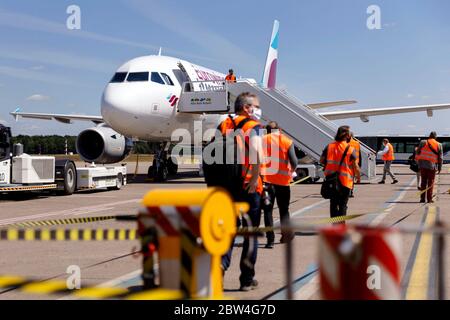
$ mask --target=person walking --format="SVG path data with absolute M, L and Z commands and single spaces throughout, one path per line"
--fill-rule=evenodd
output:
M 236 138 L 240 138 L 239 149 L 239 154 L 243 156 L 243 171 L 244 183 L 242 186 L 241 195 L 237 201 L 244 201 L 248 203 L 250 207 L 248 213 L 252 226 L 259 227 L 261 213 L 260 208 L 261 194 L 263 190 L 263 184 L 260 175 L 260 169 L 263 156 L 262 151 L 261 126 L 258 120 L 261 114 L 258 97 L 248 92 L 243 92 L 237 97 L 235 103 L 236 117 L 228 116 L 219 126 L 222 135 L 233 134 L 238 126 L 242 127 Z M 256 288 L 259 284 L 255 278 L 255 266 L 257 257 L 258 241 L 256 236 L 244 237 L 243 248 L 240 261 L 240 266 L 241 274 L 239 279 L 241 291 L 248 291 Z M 222 258 L 222 268 L 224 273 L 230 267 L 234 240 L 228 252 Z M 249 227 L 246 219 L 242 219 L 242 226 Z M 240 123 L 245 120 L 244 126 Z
M 378 156 L 380 156 L 384 162 L 383 175 L 382 180 L 378 183 L 381 184 L 385 184 L 386 177 L 387 173 L 393 179 L 392 184 L 394 184 L 398 183 L 398 181 L 394 174 L 392 173 L 391 168 L 392 163 L 395 159 L 394 153 L 394 149 L 392 145 L 389 141 L 388 139 L 383 139 L 383 146 L 384 146 L 383 150 L 382 150 L 378 152 Z
M 339 127 L 335 137 L 335 141 L 331 143 L 323 150 L 320 162 L 324 167 L 324 172 L 325 176 L 329 176 L 333 174 L 337 173 L 338 177 L 337 186 L 338 184 L 338 190 L 330 199 L 330 217 L 345 216 L 347 212 L 349 196 L 354 184 L 354 174 L 359 175 L 359 168 L 356 162 L 357 156 L 354 148 L 347 142 L 350 138 L 350 126 L 342 126 Z
M 359 168 L 361 168 L 361 146 L 359 141 L 354 138 L 354 134 L 352 131 L 350 134 L 351 137 L 349 142 L 350 146 L 351 146 L 355 149 L 355 153 L 357 157 L 356 162 Z M 359 174 L 357 175 L 354 171 L 355 183 L 361 183 L 361 178 Z M 353 198 L 354 196 L 354 185 L 353 188 L 350 193 L 350 197 Z
M 276 121 L 271 121 L 266 127 L 267 134 L 263 137 L 263 149 L 265 153 L 265 159 L 268 160 L 262 167 L 262 172 L 264 184 L 264 191 L 265 195 L 262 202 L 262 207 L 264 214 L 264 221 L 265 227 L 273 227 L 273 210 L 275 199 L 279 209 L 281 224 L 282 228 L 288 226 L 289 222 L 289 207 L 291 194 L 290 183 L 292 179 L 292 175 L 298 163 L 294 145 L 292 140 L 283 134 Z M 284 243 L 292 240 L 294 234 L 288 230 L 282 230 L 282 236 L 279 242 Z M 268 231 L 266 234 L 267 241 L 266 248 L 273 248 L 274 245 L 275 235 L 273 231 Z
M 418 163 L 419 168 L 421 177 L 421 191 L 420 202 L 425 204 L 425 196 L 428 203 L 433 203 L 433 189 L 436 171 L 440 174 L 442 168 L 443 158 L 443 151 L 442 144 L 436 141 L 437 135 L 435 131 L 430 133 L 428 140 L 422 140 L 419 145 L 415 158 Z

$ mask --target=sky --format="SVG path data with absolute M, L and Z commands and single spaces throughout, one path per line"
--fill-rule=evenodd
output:
M 307 103 L 353 99 L 359 104 L 328 109 L 335 110 L 444 103 L 450 103 L 450 2 L 446 0 L 408 1 L 388 0 L 242 1 L 101 0 L 41 1 L 1 0 L 0 8 L 0 121 L 11 126 L 14 134 L 48 134 L 75 135 L 92 124 L 80 122 L 69 125 L 52 121 L 24 120 L 15 121 L 8 113 L 20 107 L 22 111 L 96 115 L 100 115 L 100 100 L 103 89 L 118 67 L 127 60 L 143 55 L 156 54 L 161 46 L 163 54 L 178 57 L 225 73 L 231 66 L 239 77 L 261 79 L 274 18 L 280 20 L 280 32 L 277 86 Z M 335 121 L 339 124 L 349 124 L 357 135 L 398 134 L 427 134 L 434 129 L 440 134 L 450 134 L 450 111 L 434 111 L 434 118 L 427 117 L 425 112 L 405 115 L 371 117 L 369 123 L 363 123 L 358 119 Z M 65 11 L 72 4 L 81 8 L 81 30 L 69 30 L 65 24 L 70 15 Z M 381 30 L 370 30 L 367 26 L 369 5 L 378 5 L 381 13 Z

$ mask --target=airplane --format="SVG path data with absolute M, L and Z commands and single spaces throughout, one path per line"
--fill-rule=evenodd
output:
M 17 121 L 19 117 L 35 119 L 54 120 L 68 124 L 74 121 L 92 121 L 97 126 L 83 131 L 78 135 L 76 144 L 77 152 L 84 161 L 103 164 L 116 163 L 126 158 L 132 149 L 134 140 L 162 143 L 147 173 L 158 181 L 165 181 L 169 174 L 176 174 L 178 167 L 167 152 L 171 142 L 171 136 L 174 130 L 182 128 L 188 130 L 193 136 L 195 121 L 202 121 L 204 129 L 216 128 L 226 114 L 195 114 L 178 112 L 178 104 L 184 83 L 202 81 L 223 82 L 226 75 L 220 72 L 178 58 L 161 55 L 161 49 L 157 55 L 153 55 L 138 57 L 128 61 L 118 68 L 102 94 L 101 105 L 101 116 L 95 116 L 21 112 L 19 108 L 10 113 Z M 434 110 L 449 109 L 450 104 L 427 105 L 383 108 L 373 108 L 357 110 L 316 112 L 329 120 L 359 117 L 362 121 L 367 122 L 370 116 L 426 111 L 428 116 L 432 116 Z M 276 88 L 276 69 L 278 58 L 279 21 L 275 20 L 262 81 L 260 85 L 267 88 Z M 329 107 L 357 103 L 353 100 L 310 103 L 309 108 L 316 110 Z

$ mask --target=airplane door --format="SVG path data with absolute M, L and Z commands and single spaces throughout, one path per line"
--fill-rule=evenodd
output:
M 179 61 L 178 64 L 179 68 L 180 68 L 184 75 L 186 80 L 185 82 L 190 82 L 194 89 L 194 91 L 196 91 L 200 90 L 199 84 L 194 81 L 199 81 L 197 73 L 192 65 L 187 62 L 185 62 Z

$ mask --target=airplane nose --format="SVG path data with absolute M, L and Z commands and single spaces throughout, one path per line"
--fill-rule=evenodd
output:
M 101 113 L 104 119 L 107 121 L 113 117 L 114 117 L 119 113 L 125 112 L 126 102 L 126 96 L 124 91 L 120 87 L 116 87 L 112 88 L 109 84 L 105 89 L 102 96 L 101 107 Z

